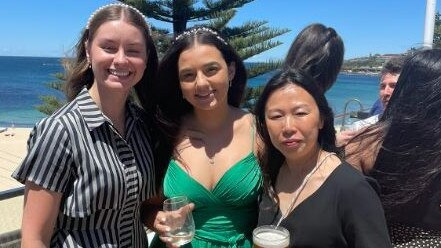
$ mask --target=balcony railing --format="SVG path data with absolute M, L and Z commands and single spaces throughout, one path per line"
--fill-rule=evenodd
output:
M 0 247 L 3 248 L 16 248 L 20 247 L 21 242 L 21 231 L 19 228 L 18 230 L 14 230 L 9 232 L 4 233 L 0 233 Z M 7 200 L 16 197 L 22 196 L 24 193 L 24 187 L 20 187 L 12 189 L 8 190 L 2 191 L 0 193 L 0 203 L 1 205 L 1 201 Z

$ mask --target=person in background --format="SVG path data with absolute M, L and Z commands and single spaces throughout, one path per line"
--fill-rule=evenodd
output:
M 297 36 L 291 45 L 283 65 L 283 69 L 292 68 L 301 69 L 313 77 L 324 93 L 332 87 L 336 80 L 342 66 L 344 55 L 344 44 L 342 39 L 333 28 L 324 25 L 319 23 L 314 23 L 305 27 Z M 340 146 L 352 138 L 355 133 L 354 131 L 345 131 L 337 134 L 337 145 Z
M 392 240 L 396 247 L 441 247 L 441 241 L 441 121 L 441 49 L 417 51 L 407 58 L 395 89 L 379 122 L 369 127 L 356 136 L 346 147 L 346 158 L 359 169 L 375 178 L 381 186 L 381 199 L 384 206 Z
M 289 67 L 292 68 L 301 69 L 313 77 L 324 93 L 325 92 L 330 89 L 335 82 L 342 65 L 344 56 L 344 44 L 342 39 L 333 28 L 324 25 L 319 23 L 315 23 L 307 26 L 299 33 L 291 45 L 282 67 L 285 69 Z
M 310 76 L 293 68 L 278 73 L 267 83 L 257 103 L 255 111 L 257 131 L 264 144 L 259 160 L 264 178 L 264 192 L 260 205 L 258 225 L 281 225 L 290 231 L 290 247 L 391 247 L 383 211 L 379 198 L 360 172 L 338 157 L 339 150 L 335 147 L 335 132 L 332 112 L 321 89 Z
M 377 122 L 382 114 L 390 99 L 395 88 L 400 74 L 403 66 L 404 57 L 402 56 L 392 58 L 385 63 L 380 73 L 379 95 L 379 99 L 375 102 L 370 111 L 370 117 L 362 120 L 357 121 L 353 123 L 349 126 L 348 130 L 341 131 L 337 136 L 337 146 L 341 147 L 346 145 L 358 132 L 360 130 L 364 128 Z
M 244 64 L 231 45 L 215 31 L 206 27 L 198 26 L 189 29 L 177 36 L 160 63 L 157 83 L 155 91 L 158 97 L 157 117 L 164 135 L 160 147 L 170 160 L 164 165 L 167 169 L 163 185 L 163 193 L 166 198 L 182 195 L 186 196 L 194 205 L 193 216 L 196 230 L 193 240 L 183 247 L 252 247 L 252 230 L 256 226 L 258 209 L 257 199 L 261 192 L 262 177 L 256 156 L 256 141 L 252 115 L 239 108 L 246 83 L 246 72 Z M 162 247 L 161 241 L 171 245 L 171 241 L 166 232 L 168 227 L 165 221 L 164 212 L 159 211 L 151 224 L 160 239 L 156 238 L 151 247 Z M 161 203 L 163 198 L 155 202 Z
M 376 100 L 369 111 L 369 117 L 372 116 L 377 115 L 381 115 L 383 113 L 384 109 L 383 103 L 382 102 L 380 98 Z
M 392 95 L 397 83 L 399 75 L 401 73 L 404 61 L 404 56 L 399 56 L 390 59 L 384 65 L 380 74 L 380 83 L 379 98 L 382 104 L 383 110 L 385 109 Z
M 117 3 L 101 7 L 92 14 L 76 46 L 76 57 L 68 70 L 67 87 L 69 103 L 52 115 L 39 122 L 33 130 L 28 142 L 28 152 L 24 160 L 12 176 L 25 184 L 21 247 L 147 247 L 146 233 L 140 219 L 139 209 L 141 202 L 155 195 L 155 170 L 148 124 L 153 120 L 150 114 L 134 104 L 129 96 L 133 90 L 143 106 L 151 110 L 149 93 L 157 71 L 157 53 L 144 16 L 136 9 L 128 5 Z

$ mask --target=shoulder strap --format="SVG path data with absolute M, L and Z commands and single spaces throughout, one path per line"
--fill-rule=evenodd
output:
M 255 121 L 253 117 L 253 115 L 250 116 L 252 116 L 251 119 L 251 143 L 252 141 L 251 146 L 252 150 L 250 151 L 254 152 L 255 146 L 254 148 L 255 142 L 255 134 L 256 136 L 255 129 Z

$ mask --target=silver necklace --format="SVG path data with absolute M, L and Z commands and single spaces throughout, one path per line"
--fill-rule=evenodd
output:
M 291 202 L 287 210 L 281 217 L 276 226 L 279 226 L 282 221 L 286 218 L 291 211 L 299 196 L 301 192 L 302 192 L 310 178 L 320 167 L 327 158 L 332 155 L 335 155 L 335 153 L 331 152 L 333 153 L 329 153 L 326 155 L 319 161 L 317 163 L 311 171 L 306 175 L 301 184 L 299 187 L 299 189 L 293 197 Z

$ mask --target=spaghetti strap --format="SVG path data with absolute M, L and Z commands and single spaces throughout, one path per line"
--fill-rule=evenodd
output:
M 254 148 L 255 142 L 255 122 L 254 117 L 251 122 L 251 142 L 252 140 L 251 146 L 252 150 L 251 148 L 251 152 L 254 152 L 255 146 Z

